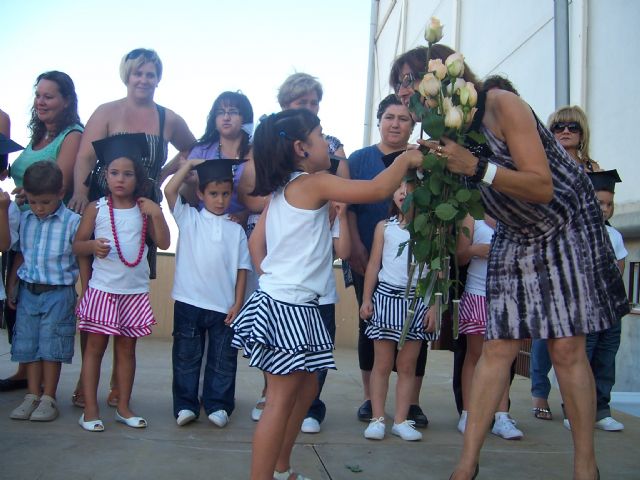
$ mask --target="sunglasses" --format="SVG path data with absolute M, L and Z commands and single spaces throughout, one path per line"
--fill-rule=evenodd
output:
M 395 92 L 398 93 L 401 88 L 408 88 L 413 85 L 416 79 L 413 74 L 414 73 L 410 72 L 406 74 L 401 78 L 400 82 L 396 83 L 394 87 L 395 88 Z
M 137 48 L 128 53 L 126 57 L 125 56 L 125 61 L 132 60 L 137 58 L 141 56 L 150 57 L 151 55 L 151 51 L 147 49 L 141 48 Z
M 578 122 L 556 122 L 551 127 L 551 131 L 556 134 L 562 133 L 566 128 L 571 133 L 582 133 L 582 128 Z

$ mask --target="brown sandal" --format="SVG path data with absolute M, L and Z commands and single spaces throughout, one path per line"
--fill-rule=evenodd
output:
M 537 407 L 533 407 L 532 410 L 533 416 L 538 419 L 551 421 L 553 418 L 551 410 L 549 408 Z
M 83 408 L 85 407 L 85 403 L 84 396 L 82 392 L 78 390 L 77 390 L 73 393 L 71 401 L 72 400 L 73 405 L 79 408 Z

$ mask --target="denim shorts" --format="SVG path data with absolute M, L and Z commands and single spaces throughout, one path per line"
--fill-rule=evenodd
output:
M 36 295 L 31 292 L 21 285 L 18 294 L 17 313 L 11 351 L 12 361 L 26 363 L 42 360 L 56 362 L 71 363 L 74 352 L 74 339 L 76 327 L 74 309 L 77 297 L 74 286 L 67 286 Z

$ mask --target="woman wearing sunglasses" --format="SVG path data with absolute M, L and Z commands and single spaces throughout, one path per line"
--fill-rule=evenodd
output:
M 558 141 L 575 161 L 590 172 L 602 170 L 596 161 L 590 158 L 589 153 L 589 141 L 590 135 L 587 117 L 584 111 L 579 106 L 566 106 L 558 109 L 549 117 L 548 124 L 549 128 Z
M 100 198 L 106 191 L 105 167 L 97 162 L 97 158 L 92 142 L 114 135 L 126 133 L 145 133 L 149 148 L 149 156 L 141 159 L 151 184 L 146 196 L 157 202 L 161 199 L 159 187 L 166 176 L 170 174 L 169 166 L 162 168 L 167 159 L 169 142 L 185 157 L 195 140 L 185 121 L 173 111 L 154 103 L 154 94 L 162 75 L 163 68 L 161 60 L 154 50 L 138 48 L 125 55 L 120 62 L 120 76 L 127 89 L 126 97 L 99 106 L 88 121 L 81 141 L 73 172 L 74 184 L 73 196 L 67 206 L 81 214 L 89 202 Z M 148 256 L 151 274 L 151 278 L 155 278 L 155 249 L 150 246 Z M 79 407 L 85 406 L 79 384 L 73 395 L 73 403 Z M 111 407 L 117 404 L 117 391 L 111 391 L 108 402 Z M 86 342 L 85 337 L 81 335 L 81 346 Z M 177 167 L 178 163 L 176 159 L 170 163 Z M 116 382 L 112 376 L 112 386 Z

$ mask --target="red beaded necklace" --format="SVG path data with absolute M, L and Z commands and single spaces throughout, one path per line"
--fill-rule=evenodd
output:
M 113 204 L 111 195 L 107 195 L 107 202 L 109 211 L 111 227 L 118 256 L 122 263 L 131 268 L 136 267 L 141 261 L 144 253 L 147 225 L 147 216 L 142 214 L 143 224 L 142 222 L 141 243 L 137 258 L 133 263 L 127 261 L 124 257 L 122 253 L 115 225 Z

